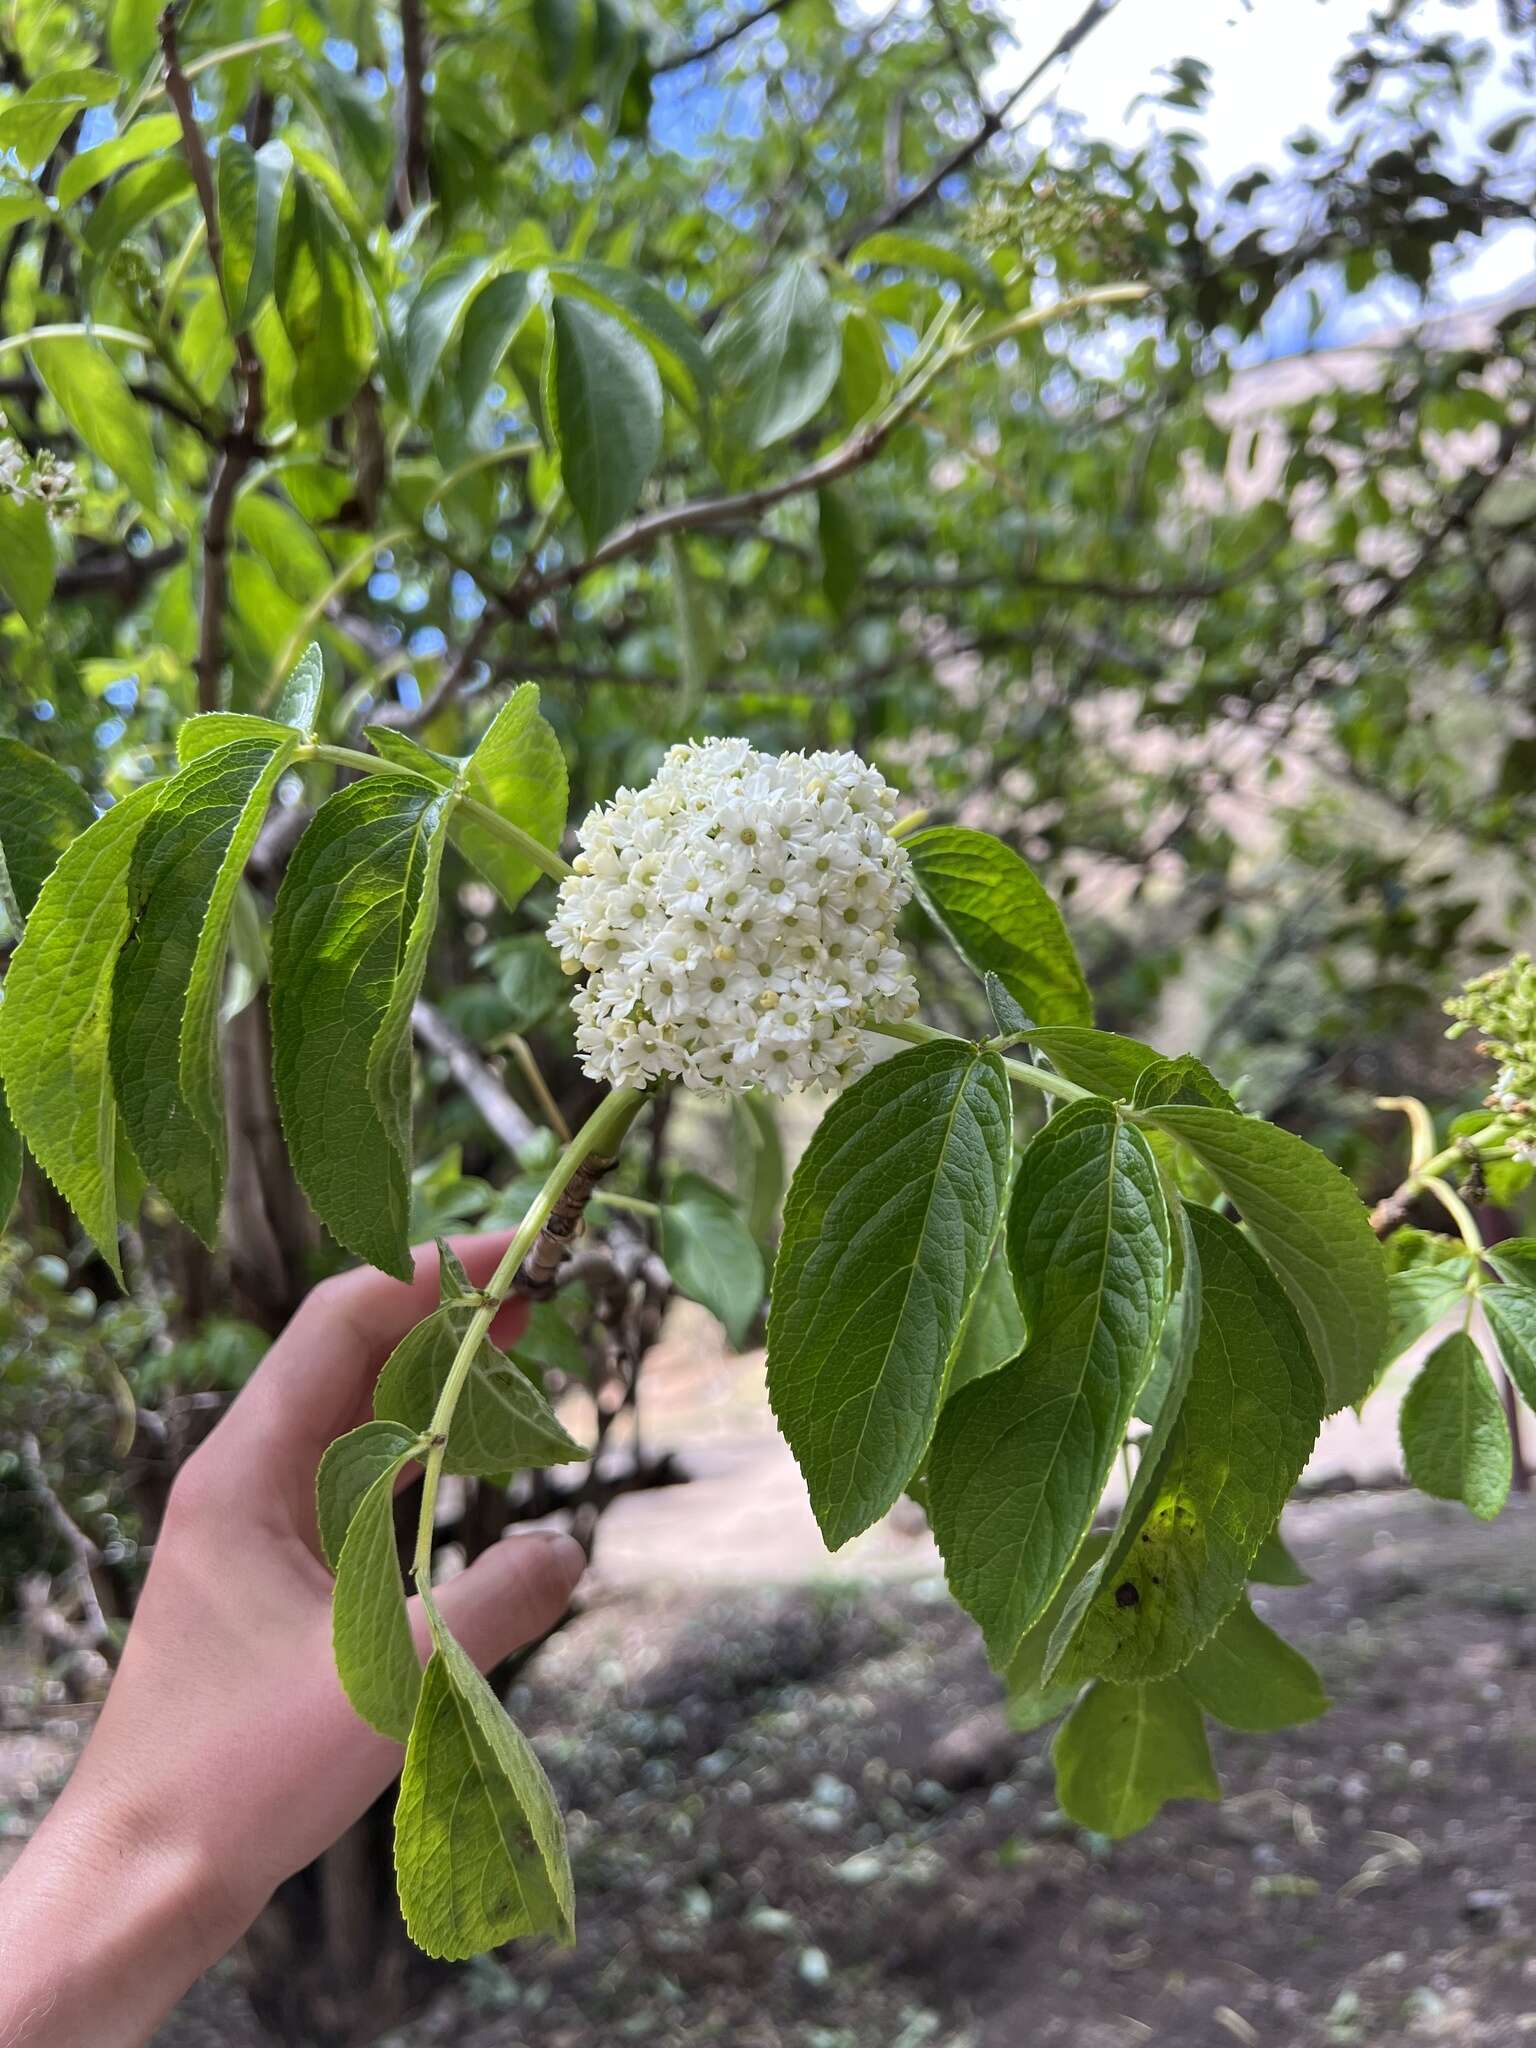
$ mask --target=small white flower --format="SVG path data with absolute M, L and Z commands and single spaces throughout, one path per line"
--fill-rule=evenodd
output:
M 913 977 L 894 941 L 896 919 L 913 891 L 908 856 L 890 835 L 896 797 L 879 773 L 850 753 L 764 755 L 740 738 L 674 746 L 652 783 L 592 812 L 581 826 L 574 874 L 564 882 L 548 935 L 568 973 L 588 976 L 574 997 L 578 1046 L 586 1073 L 617 1086 L 641 1086 L 668 1077 L 696 1089 L 767 1087 L 773 1092 L 857 1077 L 869 1061 L 860 1027 L 905 1019 L 918 1005 Z

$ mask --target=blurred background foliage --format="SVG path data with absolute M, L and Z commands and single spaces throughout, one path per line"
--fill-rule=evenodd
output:
M 1400 1177 L 1382 1092 L 1474 1107 L 1484 1086 L 1471 1051 L 1445 1047 L 1440 1001 L 1529 925 L 1536 795 L 1536 287 L 1470 307 L 1454 287 L 1471 254 L 1507 236 L 1529 255 L 1536 155 L 1529 0 L 1339 10 L 1328 117 L 1267 164 L 1214 183 L 1203 143 L 1212 75 L 1166 12 L 1166 63 L 1114 133 L 1057 110 L 1073 60 L 1138 1 L 1064 10 L 1054 48 L 1003 1 L 419 0 L 311 8 L 298 0 L 190 0 L 162 31 L 156 0 L 15 0 L 0 31 L 0 730 L 65 766 L 99 807 L 171 764 L 178 724 L 197 709 L 261 710 L 310 636 L 325 650 L 324 737 L 346 745 L 379 722 L 463 755 L 513 682 L 534 678 L 567 752 L 575 816 L 686 736 L 739 731 L 765 747 L 854 746 L 922 809 L 1002 833 L 1064 899 L 1106 1026 L 1200 1052 L 1251 1106 L 1308 1131 L 1376 1194 Z M 126 1611 L 169 1475 L 333 1254 L 288 1178 L 266 1078 L 263 931 L 286 858 L 330 771 L 291 775 L 246 878 L 227 1004 L 234 1163 L 223 1254 L 213 1259 L 151 1201 L 121 1290 L 31 1173 L 0 1266 L 0 1607 L 31 1573 L 91 1566 L 109 1637 Z M 496 1222 L 585 1102 L 538 890 L 513 919 L 462 866 L 451 878 L 419 1026 L 419 1231 Z M 783 1168 L 775 1126 L 749 1107 L 715 1126 L 660 1114 L 610 1216 L 623 1262 L 651 1257 L 635 1209 L 698 1169 L 737 1194 L 765 1251 Z M 689 1249 L 674 1244 L 640 1323 L 616 1336 L 597 1275 L 548 1342 L 616 1413 Z M 724 1293 L 705 1255 L 687 1285 L 747 1337 L 751 1259 Z M 981 1020 L 913 915 L 941 1024 Z M 920 371 L 966 322 L 979 344 L 918 391 Z M 215 275 L 203 180 L 224 233 Z

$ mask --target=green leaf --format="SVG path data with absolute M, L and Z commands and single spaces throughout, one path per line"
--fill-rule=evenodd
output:
M 245 491 L 237 503 L 235 531 L 262 560 L 282 594 L 298 605 L 311 603 L 326 589 L 332 578 L 331 561 L 308 524 L 285 499 L 258 489 Z
M 1183 1055 L 1176 1058 L 1161 1058 L 1143 1067 L 1137 1076 L 1132 1097 L 1133 1105 L 1138 1108 L 1175 1104 L 1213 1107 L 1238 1113 L 1238 1106 L 1230 1094 L 1194 1055 Z
M 1280 1587 L 1295 1587 L 1311 1583 L 1310 1577 L 1296 1560 L 1283 1540 L 1277 1526 L 1261 1543 L 1249 1567 L 1248 1582 Z
M 134 166 L 117 178 L 95 202 L 84 236 L 85 245 L 96 262 L 103 263 L 137 229 L 194 192 L 192 177 L 184 158 L 178 154 L 162 156 Z
M 1168 1303 L 1171 1269 L 1169 1221 L 1155 1163 L 1143 1137 L 1103 1101 L 1086 1098 L 1058 1112 L 1028 1146 L 1016 1178 L 1007 1227 L 1009 1260 L 1030 1342 L 1016 1362 L 964 1388 L 946 1405 L 935 1434 L 929 1466 L 930 1514 L 951 1590 L 981 1625 L 994 1666 L 1004 1668 L 1057 1591 L 1089 1526 L 1153 1355 Z
M 437 878 L 450 802 L 429 783 L 403 776 L 378 776 L 349 785 L 324 803 L 300 841 L 280 888 L 272 929 L 272 1005 L 276 1091 L 294 1171 L 327 1228 L 352 1252 L 400 1278 L 409 1278 L 409 1046 L 402 1061 L 403 1034 L 424 964 L 424 934 L 435 915 Z
M 401 1904 L 410 1938 L 431 1956 L 460 1961 L 519 1936 L 549 1932 L 568 1942 L 573 1934 L 574 1899 L 564 1828 L 551 1788 L 534 1752 L 457 1643 L 439 1625 L 412 1726 L 395 1820 L 395 1866 Z
M 784 1194 L 787 1176 L 783 1145 L 771 1100 L 762 1090 L 730 1095 L 736 1188 L 745 1205 L 749 1230 L 757 1243 L 766 1245 L 771 1239 Z
M 649 349 L 665 382 L 683 404 L 696 409 L 711 384 L 711 364 L 695 333 L 665 293 L 635 273 L 599 262 L 557 263 L 548 265 L 547 274 L 558 291 L 575 291 L 621 320 Z
M 1007 1261 L 1000 1247 L 996 1246 L 970 1302 L 961 1339 L 953 1355 L 947 1385 L 947 1397 L 1017 1358 L 1024 1348 L 1026 1333 Z
M 540 712 L 538 686 L 527 682 L 512 690 L 469 758 L 467 794 L 518 825 L 546 847 L 556 850 L 565 827 L 568 797 L 567 771 L 559 740 Z M 454 820 L 454 844 L 495 889 L 508 909 L 515 908 L 540 873 L 528 858 L 467 815 L 463 814 Z
M 300 174 L 294 178 L 292 214 L 279 238 L 275 280 L 275 304 L 296 361 L 290 399 L 295 420 L 302 428 L 328 419 L 348 406 L 374 359 L 375 338 L 371 301 L 361 278 L 352 242 L 315 180 Z
M 1276 1126 L 1215 1108 L 1169 1106 L 1147 1112 L 1149 1121 L 1190 1148 L 1237 1206 L 1248 1231 L 1275 1270 L 1300 1315 L 1325 1382 L 1329 1413 L 1355 1401 L 1370 1388 L 1387 1335 L 1387 1293 L 1382 1254 L 1365 1209 L 1349 1180 L 1319 1152 L 1297 1136 Z
M 396 1474 L 413 1453 L 425 1446 L 417 1433 L 394 1422 L 374 1420 L 363 1424 L 330 1443 L 318 1468 L 316 1487 L 317 1526 L 326 1563 L 335 1571 L 350 1525 L 366 1493 L 384 1473 Z
M 1517 1237 L 1505 1239 L 1487 1248 L 1487 1260 L 1504 1281 L 1520 1288 L 1536 1291 L 1536 1238 Z M 0 826 L 0 840 L 3 840 L 3 826 Z
M 1463 1502 L 1478 1518 L 1493 1519 L 1502 1509 L 1512 1482 L 1512 1444 L 1500 1396 L 1473 1341 L 1460 1331 L 1442 1342 L 1420 1370 L 1403 1403 L 1399 1419 L 1403 1458 L 1412 1484 L 1436 1498 Z
M 1082 1543 L 1067 1574 L 1042 1616 L 1026 1633 L 1003 1674 L 1009 1723 L 1017 1732 L 1028 1733 L 1055 1720 L 1074 1703 L 1082 1687 L 1076 1682 L 1061 1683 L 1045 1676 L 1049 1643 L 1065 1608 L 1082 1577 L 1100 1557 L 1109 1539 L 1107 1532 L 1091 1531 Z
M 76 67 L 46 73 L 0 111 L 0 150 L 12 149 L 21 168 L 32 171 L 44 163 L 74 120 L 88 107 L 101 104 L 115 96 L 118 83 L 105 71 Z
M 822 591 L 836 616 L 844 618 L 860 588 L 866 551 L 865 539 L 849 492 L 828 484 L 817 492 L 819 543 Z
M 517 336 L 538 300 L 534 279 L 525 271 L 512 271 L 488 281 L 472 302 L 462 324 L 456 384 L 465 415 L 472 414 L 480 403 L 507 350 Z
M 46 506 L 38 499 L 29 497 L 15 498 L 8 491 L 0 492 L 0 591 L 33 630 L 40 625 L 51 599 L 57 571 L 52 532 Z
M 1031 1029 L 1030 1040 L 1050 1060 L 1053 1067 L 1066 1078 L 1109 1099 L 1130 1101 L 1141 1073 L 1164 1057 L 1139 1041 L 1114 1033 L 1064 1025 Z
M 955 283 L 962 289 L 993 303 L 1003 296 L 1000 282 L 978 253 L 954 237 L 936 233 L 921 235 L 901 230 L 884 230 L 863 239 L 846 258 L 850 268 L 865 264 L 898 267 Z
M 1087 1025 L 1091 1020 L 1092 1004 L 1077 957 L 1059 910 L 1026 863 L 991 835 L 958 827 L 937 827 L 918 833 L 905 842 L 923 904 L 977 974 L 994 973 L 1014 1000 L 1032 1017 L 1047 1025 Z
M 398 1464 L 379 1473 L 353 1511 L 338 1561 L 332 1601 L 333 1651 L 339 1680 L 357 1713 L 379 1732 L 402 1743 L 409 1738 L 421 1685 L 421 1668 L 412 1637 L 398 1555 L 394 1518 L 394 1480 Z
M 662 1208 L 660 1231 L 662 1255 L 674 1283 L 683 1295 L 702 1304 L 721 1322 L 733 1347 L 742 1347 L 763 1300 L 765 1279 L 762 1256 L 734 1201 L 700 1175 L 685 1172 L 677 1177 Z
M 95 811 L 84 789 L 53 760 L 15 740 L 0 735 L 0 905 L 18 928 L 29 916 L 46 879 L 65 849 L 94 822 Z
M 1536 1408 L 1536 1288 L 1511 1283 L 1484 1287 L 1478 1296 L 1496 1340 L 1505 1371 L 1528 1406 Z M 1511 1261 L 1509 1270 L 1517 1270 Z
M 184 767 L 218 749 L 239 742 L 265 741 L 275 748 L 293 741 L 294 730 L 285 723 L 251 714 L 215 712 L 192 717 L 181 724 L 177 734 L 178 763 Z
M 4 1005 L 0 1007 L 0 1074 L 15 1122 L 31 1153 L 67 1201 L 114 1271 L 120 1272 L 117 1246 L 119 1135 L 109 1065 L 113 970 L 131 921 L 127 880 L 135 842 L 152 813 L 162 786 L 148 783 L 108 811 L 68 846 L 43 886 L 6 976 Z
M 322 655 L 318 642 L 309 642 L 280 689 L 273 711 L 273 720 L 306 734 L 313 731 L 323 691 L 324 675 Z
M 1261 1621 L 1244 1598 L 1183 1670 L 1182 1680 L 1203 1709 L 1226 1726 L 1242 1732 L 1267 1733 L 1314 1720 L 1327 1711 L 1330 1702 L 1310 1661 Z
M 211 1246 L 217 1242 L 227 1152 L 218 1024 L 234 895 L 274 789 L 298 740 L 292 733 L 280 748 L 265 739 L 234 742 L 200 757 L 168 781 L 134 848 L 129 882 L 134 924 L 117 962 L 109 1044 L 114 1089 L 130 1141 L 143 1170 L 177 1214 Z
M 55 192 L 61 207 L 70 208 L 75 201 L 114 173 L 177 145 L 181 130 L 175 114 L 142 117 L 120 133 L 73 156 L 60 173 Z
M 374 748 L 399 766 L 448 790 L 464 769 L 466 794 L 515 823 L 553 851 L 564 830 L 568 799 L 567 771 L 559 740 L 539 711 L 539 687 L 527 682 L 512 690 L 465 764 L 433 753 L 406 735 L 383 725 L 367 728 Z M 465 857 L 497 891 L 508 909 L 515 908 L 541 872 L 528 856 L 462 811 L 451 820 L 450 837 Z
M 1467 1274 L 1465 1264 L 1452 1265 L 1421 1266 L 1390 1274 L 1387 1281 L 1388 1313 L 1388 1333 L 1381 1360 L 1382 1372 L 1459 1305 L 1465 1305 Z
M 999 1035 L 1012 1040 L 1026 1038 L 1032 1030 L 1032 1021 L 1022 1007 L 1009 992 L 997 974 L 989 970 L 982 977 L 990 1011 Z
M 811 262 L 796 256 L 746 291 L 727 311 L 711 331 L 707 345 L 731 439 L 761 452 L 807 425 L 821 409 L 836 384 L 841 356 L 841 338 L 830 294 L 820 271 Z
M 485 1338 L 481 1341 L 455 1409 L 444 1458 L 446 1473 L 484 1476 L 583 1459 L 590 1454 L 567 1433 L 530 1377 Z M 414 1432 L 428 1432 L 440 1393 L 475 1314 L 475 1308 L 449 1302 L 418 1323 L 396 1347 L 377 1382 L 374 1399 L 375 1417 Z
M 1114 1840 L 1145 1828 L 1167 1801 L 1183 1797 L 1217 1801 L 1222 1794 L 1207 1744 L 1199 1705 L 1178 1679 L 1139 1685 L 1094 1684 L 1060 1729 L 1053 1746 L 1058 1803 L 1072 1820 Z
M 589 553 L 633 507 L 662 450 L 663 398 L 659 375 L 651 355 L 626 326 L 579 301 L 556 299 L 550 313 L 550 352 L 545 401 L 560 459 L 565 489 L 578 516 Z
M 446 257 L 430 268 L 409 308 L 401 348 L 401 366 L 410 410 L 418 413 L 445 354 L 460 329 L 471 303 L 493 273 L 493 260 L 483 255 L 466 258 Z
M 526 932 L 492 944 L 476 956 L 476 965 L 490 964 L 505 1010 L 505 1028 L 520 1035 L 532 1031 L 570 998 L 571 981 L 562 968 L 558 956 L 542 933 Z
M 112 66 L 124 79 L 143 68 L 159 52 L 157 27 L 160 11 L 158 0 L 110 0 L 107 22 L 107 51 Z
M 217 202 L 223 241 L 223 279 L 231 320 L 236 331 L 248 326 L 273 289 L 280 219 L 293 161 L 287 146 L 273 141 L 254 151 L 240 139 L 226 135 L 221 141 L 217 159 Z
M 10 1115 L 3 1088 L 0 1086 L 0 1233 L 8 1224 L 19 1192 L 24 1164 L 24 1147 Z
M 901 1054 L 866 1075 L 835 1102 L 816 1131 L 791 1184 L 773 1285 L 768 1331 L 768 1392 L 777 1420 L 803 1471 L 823 1537 L 834 1549 L 877 1519 L 896 1499 L 921 1457 L 937 1414 L 945 1373 L 995 1234 L 1007 1183 L 1012 1117 L 1008 1086 L 999 1060 L 956 1042 L 935 1042 Z
M 33 342 L 30 352 L 40 378 L 77 437 L 144 507 L 155 509 L 161 496 L 157 468 L 145 411 L 135 401 L 121 372 L 102 347 L 83 337 L 67 336 Z
M 1316 1440 L 1323 1407 L 1323 1388 L 1300 1319 L 1263 1259 L 1232 1223 L 1194 1206 L 1186 1211 L 1199 1272 L 1200 1311 L 1188 1378 L 1163 1438 L 1148 1455 L 1106 1556 L 1065 1623 L 1054 1675 L 1064 1681 L 1100 1677 L 1122 1682 L 1167 1676 L 1183 1666 L 1242 1596 L 1253 1557 L 1300 1476 Z

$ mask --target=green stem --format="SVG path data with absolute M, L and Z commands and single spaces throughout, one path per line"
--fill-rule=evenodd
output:
M 1061 1076 L 1019 1061 L 1003 1058 L 1002 1065 L 1012 1079 L 1064 1100 L 1077 1100 L 1089 1097 L 1093 1092 Z M 940 1041 L 970 1044 L 956 1035 L 914 1022 L 905 1022 L 866 1027 L 877 1034 L 916 1045 Z
M 470 1320 L 454 1358 L 431 1419 L 413 1567 L 416 1586 L 430 1605 L 431 1561 L 437 1496 L 449 1433 L 457 1404 L 475 1359 L 497 1313 L 512 1290 L 519 1269 L 573 1176 L 588 1157 L 612 1155 L 645 1099 L 642 1091 L 620 1088 L 605 1098 L 562 1152 L 518 1228 L 481 1295 L 481 1303 Z
M 523 853 L 547 876 L 561 882 L 574 871 L 562 857 L 493 809 L 462 793 L 458 797 L 458 808 L 481 826 Z M 318 760 L 366 774 L 402 773 L 400 766 L 376 755 L 338 745 L 316 742 L 297 749 L 296 761 Z
M 1475 1259 L 1481 1259 L 1485 1249 L 1481 1235 L 1470 1209 L 1450 1185 L 1436 1174 L 1422 1171 L 1415 1177 L 1426 1191 L 1432 1193 L 1456 1224 L 1464 1244 Z

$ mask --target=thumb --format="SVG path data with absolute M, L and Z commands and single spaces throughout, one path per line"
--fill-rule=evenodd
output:
M 585 1553 L 571 1536 L 555 1531 L 540 1531 L 502 1538 L 477 1557 L 468 1568 L 436 1589 L 435 1599 L 445 1625 L 480 1670 L 488 1669 L 515 1650 L 547 1633 L 564 1613 L 586 1565 Z M 427 1626 L 418 1602 L 413 1602 L 413 1627 L 420 1651 L 429 1649 Z

